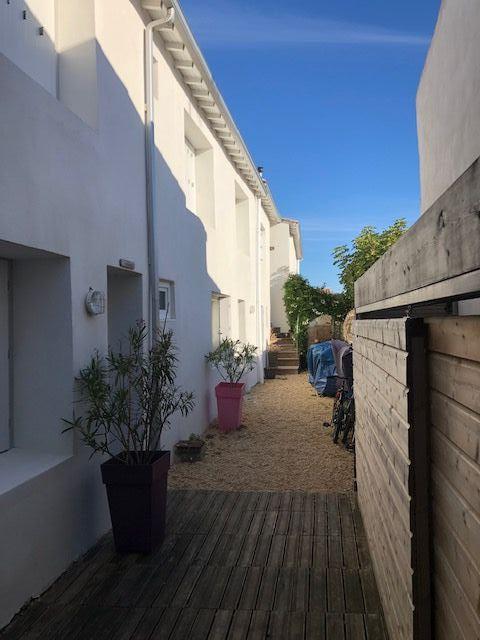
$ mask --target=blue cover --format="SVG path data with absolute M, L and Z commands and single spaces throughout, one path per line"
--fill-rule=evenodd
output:
M 307 354 L 307 364 L 309 375 L 309 381 L 321 396 L 335 396 L 337 389 L 337 381 L 336 377 L 337 373 L 334 358 L 331 341 L 327 341 L 320 343 L 314 344 L 309 347 Z

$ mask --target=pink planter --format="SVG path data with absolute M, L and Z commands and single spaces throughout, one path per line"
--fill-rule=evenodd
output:
M 216 386 L 215 391 L 217 400 L 218 418 L 219 427 L 222 432 L 228 432 L 237 429 L 241 423 L 245 383 L 231 383 L 221 382 Z

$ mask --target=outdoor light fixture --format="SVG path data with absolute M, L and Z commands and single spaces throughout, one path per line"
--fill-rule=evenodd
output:
M 126 269 L 130 270 L 134 270 L 135 268 L 135 262 L 131 260 L 121 258 L 120 260 L 119 258 L 119 266 Z
M 90 287 L 85 299 L 85 304 L 87 312 L 91 315 L 100 315 L 105 313 L 105 295 L 102 291 L 94 290 Z

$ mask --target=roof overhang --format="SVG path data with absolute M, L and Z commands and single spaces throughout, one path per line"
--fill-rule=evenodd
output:
M 303 257 L 303 252 L 301 238 L 300 222 L 297 220 L 286 218 L 282 218 L 281 221 L 289 224 L 289 233 L 293 240 L 297 259 L 302 261 Z
M 236 169 L 255 195 L 261 199 L 263 208 L 272 225 L 281 221 L 277 208 L 267 184 L 260 174 L 226 105 L 189 27 L 177 0 L 142 0 L 142 6 L 153 20 L 165 17 L 170 8 L 174 8 L 175 16 L 172 27 L 159 32 L 176 68 L 182 77 L 199 109 L 209 122 L 212 130 Z

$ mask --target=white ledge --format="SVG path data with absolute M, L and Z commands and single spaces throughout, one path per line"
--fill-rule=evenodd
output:
M 65 455 L 45 453 L 27 449 L 13 448 L 0 454 L 0 497 L 35 477 L 60 464 L 71 457 L 70 455 Z

